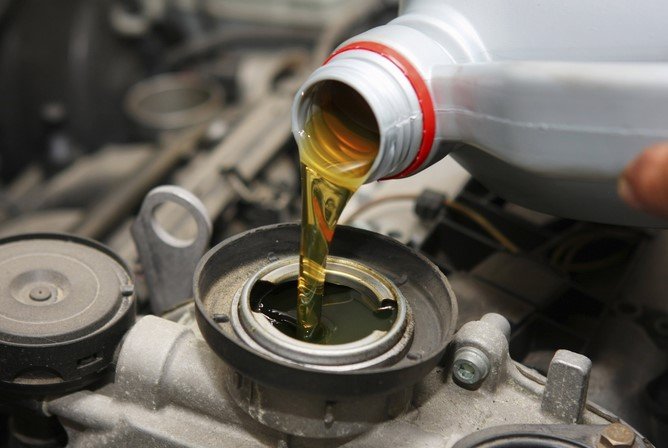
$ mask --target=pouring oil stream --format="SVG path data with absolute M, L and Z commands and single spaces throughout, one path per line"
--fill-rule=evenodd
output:
M 365 181 L 378 153 L 380 138 L 378 127 L 373 113 L 364 99 L 353 89 L 338 81 L 326 81 L 315 86 L 307 94 L 308 108 L 304 128 L 299 132 L 298 141 L 301 169 L 302 208 L 300 262 L 297 315 L 299 338 L 308 341 L 317 338 L 324 294 L 326 260 L 338 220 L 345 206 L 353 194 Z

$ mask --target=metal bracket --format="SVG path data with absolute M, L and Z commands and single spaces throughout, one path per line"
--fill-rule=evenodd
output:
M 136 245 L 150 294 L 150 301 L 153 312 L 159 315 L 192 296 L 194 270 L 199 260 L 208 247 L 212 231 L 212 225 L 206 209 L 202 202 L 190 192 L 178 186 L 160 186 L 150 191 L 145 198 L 138 215 L 130 230 Z M 175 237 L 156 220 L 155 211 L 161 204 L 174 203 L 180 205 L 195 220 L 197 232 L 193 240 L 185 240 Z
M 542 410 L 554 416 L 572 423 L 581 423 L 586 403 L 589 379 L 592 363 L 586 356 L 565 350 L 558 350 L 550 363 L 541 406 Z

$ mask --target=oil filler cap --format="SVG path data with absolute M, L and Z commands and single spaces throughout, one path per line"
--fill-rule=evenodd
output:
M 37 234 L 17 236 L 0 240 L 0 390 L 12 394 L 34 396 L 64 393 L 86 386 L 108 373 L 117 347 L 121 339 L 134 322 L 135 314 L 134 287 L 130 273 L 122 260 L 107 248 L 95 242 L 73 236 L 56 234 Z

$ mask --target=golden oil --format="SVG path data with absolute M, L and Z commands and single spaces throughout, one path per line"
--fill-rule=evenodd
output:
M 309 341 L 318 344 L 343 344 L 357 341 L 377 331 L 388 332 L 397 318 L 397 306 L 394 300 L 386 299 L 380 303 L 361 290 L 334 283 L 326 283 L 326 294 L 323 299 L 321 321 Z M 293 338 L 299 338 L 295 297 L 298 281 L 289 281 L 278 285 L 262 281 L 257 283 L 251 293 L 251 305 L 254 312 L 262 313 L 276 329 Z
M 324 290 L 326 260 L 337 222 L 346 204 L 352 195 L 366 180 L 370 169 L 378 153 L 380 137 L 374 114 L 366 102 L 356 91 L 345 84 L 335 81 L 327 81 L 317 85 L 309 92 L 307 118 L 298 138 L 301 166 L 302 210 L 300 259 L 300 271 L 298 284 L 297 329 L 298 336 L 304 340 L 311 340 L 317 331 L 321 315 Z

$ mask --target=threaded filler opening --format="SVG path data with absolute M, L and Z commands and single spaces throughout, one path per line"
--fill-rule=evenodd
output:
M 366 177 L 378 153 L 381 139 L 379 127 L 376 117 L 369 104 L 359 92 L 343 82 L 332 80 L 325 80 L 317 83 L 307 90 L 302 100 L 298 117 L 301 138 L 300 153 L 303 162 L 326 176 L 338 177 L 344 175 L 348 178 L 359 180 Z

